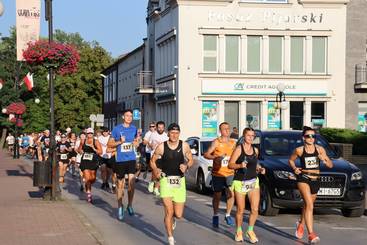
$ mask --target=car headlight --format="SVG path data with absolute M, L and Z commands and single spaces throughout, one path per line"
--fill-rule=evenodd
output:
M 363 176 L 362 177 L 362 172 L 361 171 L 357 171 L 359 172 L 352 173 L 351 177 L 351 181 L 354 181 L 361 180 Z
M 291 179 L 295 180 L 296 178 L 295 174 L 291 172 L 287 171 L 280 171 L 276 170 L 278 171 L 273 171 L 275 177 L 281 179 Z

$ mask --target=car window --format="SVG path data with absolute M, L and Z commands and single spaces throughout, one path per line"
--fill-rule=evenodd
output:
M 202 155 L 207 151 L 210 146 L 212 142 L 210 141 L 201 141 L 200 143 L 201 155 Z
M 290 156 L 296 147 L 303 145 L 303 141 L 301 135 L 295 134 L 288 134 L 290 135 L 283 134 L 279 135 L 275 134 L 273 135 L 269 134 L 263 138 L 263 145 L 265 154 L 269 156 Z M 317 135 L 316 144 L 321 146 L 325 149 L 328 156 L 334 158 L 337 156 L 328 143 L 321 135 Z
M 185 141 L 189 144 L 191 150 L 193 147 L 193 141 L 195 140 L 191 139 Z

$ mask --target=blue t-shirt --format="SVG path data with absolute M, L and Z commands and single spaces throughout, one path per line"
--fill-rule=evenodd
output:
M 27 147 L 29 146 L 29 137 L 28 136 L 24 136 L 22 139 L 22 146 Z
M 117 146 L 116 162 L 117 164 L 123 162 L 136 160 L 136 157 L 133 145 L 133 142 L 137 135 L 137 128 L 133 125 L 128 126 L 130 127 L 125 127 L 121 124 L 114 127 L 111 134 L 115 141 L 120 141 L 121 137 L 121 136 L 125 136 L 125 141 L 124 143 Z

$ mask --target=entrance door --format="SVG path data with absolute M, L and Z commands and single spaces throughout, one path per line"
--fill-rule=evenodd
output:
M 297 101 L 291 101 L 290 104 L 290 128 L 294 130 L 300 130 L 303 128 L 304 114 L 303 102 Z

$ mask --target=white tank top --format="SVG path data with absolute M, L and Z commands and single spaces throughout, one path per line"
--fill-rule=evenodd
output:
M 106 150 L 107 152 L 107 146 L 110 136 L 104 137 L 103 135 L 98 137 L 98 141 L 99 141 L 102 147 L 102 155 L 100 155 L 104 158 L 111 158 L 111 153 L 107 153 Z

